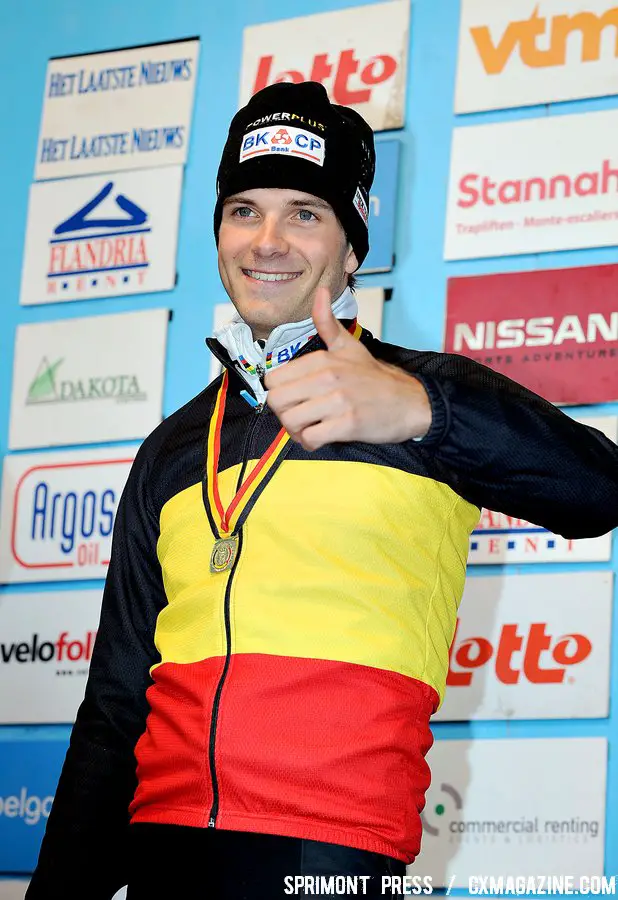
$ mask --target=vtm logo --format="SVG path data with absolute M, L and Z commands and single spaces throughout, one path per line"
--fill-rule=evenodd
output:
M 288 70 L 277 73 L 273 73 L 274 55 L 266 55 L 259 58 L 255 80 L 252 89 L 252 95 L 270 84 L 284 82 L 300 83 L 307 81 L 316 81 L 323 84 L 327 79 L 333 78 L 332 97 L 335 103 L 342 105 L 352 105 L 370 102 L 373 88 L 391 78 L 397 70 L 398 62 L 393 56 L 386 54 L 375 55 L 368 59 L 358 60 L 353 49 L 346 49 L 341 51 L 336 59 L 332 60 L 327 53 L 319 53 L 314 55 L 308 74 L 298 70 Z M 356 74 L 364 87 L 354 90 L 349 87 L 350 78 Z
M 546 68 L 567 65 L 567 50 L 570 36 L 574 31 L 581 34 L 581 62 L 600 61 L 602 50 L 602 37 L 604 30 L 610 27 L 618 31 L 618 7 L 614 7 L 599 15 L 590 11 L 582 11 L 572 15 L 557 15 L 550 19 L 539 15 L 538 3 L 531 16 L 525 20 L 511 22 L 497 43 L 493 41 L 490 28 L 486 26 L 472 27 L 470 31 L 485 70 L 488 75 L 497 75 L 502 73 L 510 59 L 518 49 L 522 63 L 531 68 Z M 614 55 L 618 58 L 618 36 L 614 33 Z M 545 50 L 538 47 L 539 39 Z
M 537 684 L 559 684 L 564 682 L 567 668 L 582 662 L 591 654 L 592 642 L 582 634 L 567 634 L 555 640 L 546 631 L 546 623 L 534 623 L 529 626 L 527 637 L 520 635 L 517 624 L 504 624 L 496 648 L 485 637 L 469 637 L 457 644 L 458 619 L 453 641 L 449 653 L 449 669 L 446 682 L 448 686 L 470 686 L 475 670 L 481 668 L 494 658 L 495 675 L 502 684 L 518 684 L 522 674 L 529 682 Z M 541 656 L 549 650 L 553 664 L 541 667 Z M 524 650 L 521 668 L 513 664 L 514 654 Z

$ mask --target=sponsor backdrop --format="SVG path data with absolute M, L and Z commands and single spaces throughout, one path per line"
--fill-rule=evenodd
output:
M 0 723 L 65 723 L 74 721 L 76 711 L 83 697 L 92 650 L 98 627 L 101 598 L 101 590 L 92 590 L 0 595 Z
M 299 82 L 306 80 L 318 81 L 325 85 L 333 102 L 356 108 L 376 131 L 398 128 L 404 125 L 410 4 L 405 0 L 386 2 L 291 19 L 244 28 L 243 51 L 239 101 L 242 106 L 257 90 L 279 81 Z
M 105 577 L 111 550 L 111 540 L 116 509 L 136 451 L 135 445 L 118 447 L 38 454 L 21 454 L 4 457 L 0 511 L 0 582 L 7 583 L 80 580 Z
M 618 86 L 616 68 L 615 39 L 618 22 L 618 9 L 610 0 L 501 0 L 462 0 L 455 110 L 460 113 L 514 107 L 614 94 Z
M 64 320 L 20 326 L 16 334 L 9 442 L 10 449 L 18 449 L 103 441 L 124 440 L 146 436 L 161 421 L 166 342 L 169 310 L 161 309 L 130 313 Z
M 92 55 L 53 59 L 47 69 L 35 173 L 36 180 L 182 163 L 186 161 L 200 42 L 193 40 Z
M 409 871 L 433 876 L 434 886 L 467 887 L 470 876 L 522 876 L 559 874 L 576 878 L 603 872 L 607 754 L 607 742 L 600 738 L 550 739 L 437 741 L 427 756 L 434 773 L 423 816 L 424 843 L 421 853 Z
M 556 404 L 594 404 L 618 400 L 618 265 L 600 266 L 514 273 L 449 279 L 448 285 L 445 350 L 468 356 L 503 373 Z
M 578 572 L 573 574 L 549 574 L 468 579 L 460 609 L 455 636 L 451 649 L 446 697 L 435 720 L 563 718 L 607 717 L 609 705 L 609 676 L 613 578 L 610 572 Z
M 0 871 L 17 873 L 30 872 L 36 861 L 38 850 L 49 814 L 58 778 L 68 745 L 68 740 L 38 740 L 34 738 L 13 742 L 0 742 Z
M 618 129 L 618 110 L 456 128 L 453 133 L 444 256 L 450 260 L 616 245 L 618 241 L 618 158 L 613 137 Z
M 170 166 L 163 169 L 152 169 L 36 183 L 31 186 L 20 301 L 25 305 L 170 290 L 174 285 L 176 272 L 176 250 L 183 166 Z
M 615 0 L 353 0 L 226 2 L 224 13 L 215 3 L 133 0 L 130 17 L 120 0 L 82 5 L 62 0 L 38 8 L 36 30 L 27 4 L 8 4 L 0 14 L 0 79 L 11 88 L 0 92 L 2 308 L 0 326 L 0 456 L 4 457 L 0 520 L 0 679 L 11 687 L 0 692 L 0 853 L 0 896 L 19 897 L 34 861 L 87 670 L 118 499 L 140 440 L 151 427 L 202 390 L 211 377 L 211 360 L 202 340 L 228 313 L 211 232 L 216 170 L 230 119 L 238 105 L 264 84 L 313 78 L 323 83 L 335 102 L 356 106 L 378 131 L 378 171 L 370 202 L 371 251 L 361 279 L 361 320 L 386 340 L 426 351 L 448 345 L 522 381 L 616 438 L 616 416 L 618 182 Z M 412 870 L 465 888 L 468 874 L 609 874 L 618 872 L 618 761 L 606 745 L 618 741 L 615 587 L 618 550 L 610 535 L 576 543 L 485 509 L 470 544 L 470 577 L 451 654 L 447 698 L 434 723 L 433 784 L 425 812 L 423 854 Z

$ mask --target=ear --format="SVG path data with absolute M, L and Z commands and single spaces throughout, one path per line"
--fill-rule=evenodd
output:
M 358 268 L 359 264 L 357 258 L 353 249 L 349 243 L 344 267 L 346 274 L 350 275 L 354 273 Z

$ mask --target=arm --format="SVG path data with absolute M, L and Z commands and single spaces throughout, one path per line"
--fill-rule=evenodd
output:
M 114 530 L 111 559 L 104 592 L 100 622 L 84 699 L 79 709 L 36 868 L 26 895 L 27 900 L 55 900 L 68 897 L 86 897 L 90 900 L 108 900 L 127 880 L 128 807 L 136 786 L 134 747 L 144 728 L 149 708 L 144 694 L 150 683 L 149 667 L 159 660 L 153 641 L 155 619 L 166 600 L 156 550 L 159 522 L 148 504 L 147 461 L 143 446 L 136 458 L 118 508 Z
M 447 484 L 471 503 L 534 522 L 570 539 L 603 535 L 618 525 L 618 447 L 599 432 L 575 422 L 548 402 L 512 381 L 467 358 L 454 355 L 404 350 L 367 337 L 367 346 L 354 339 L 334 317 L 326 288 L 317 288 L 312 317 L 325 349 L 302 355 L 266 374 L 267 402 L 291 437 L 311 452 L 330 442 L 358 441 L 379 444 L 410 442 L 410 450 L 422 457 L 428 476 Z
M 597 430 L 574 421 L 547 401 L 504 376 L 467 358 L 449 354 L 411 352 L 401 366 L 420 380 L 429 395 L 432 409 L 432 428 L 416 446 L 424 454 L 429 470 L 472 503 L 533 522 L 567 538 L 584 538 L 604 534 L 618 526 L 618 446 Z

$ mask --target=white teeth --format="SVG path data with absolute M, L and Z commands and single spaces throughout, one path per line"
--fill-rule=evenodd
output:
M 272 282 L 277 281 L 291 280 L 296 278 L 301 273 L 268 273 L 251 270 L 245 270 L 246 274 L 257 280 L 268 281 Z

